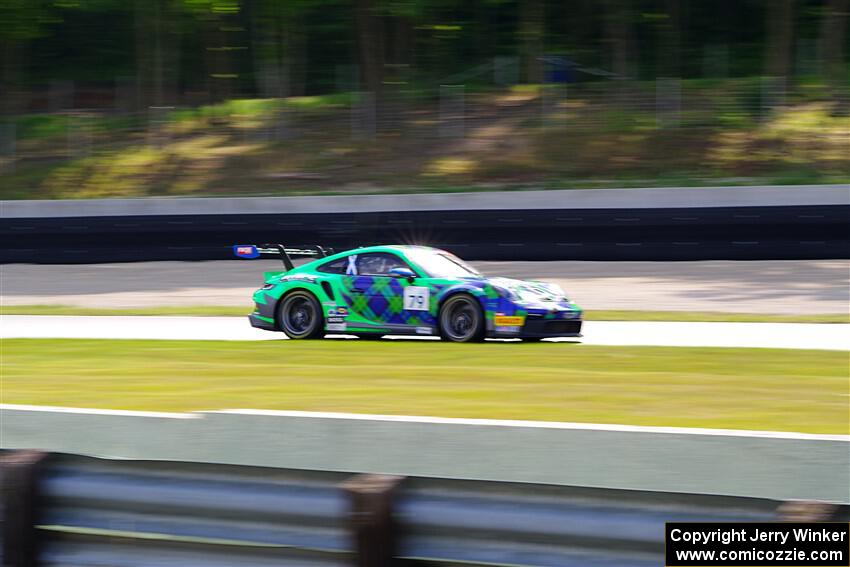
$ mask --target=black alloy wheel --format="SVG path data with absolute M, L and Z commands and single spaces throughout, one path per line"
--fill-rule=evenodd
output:
M 320 304 L 313 295 L 305 291 L 294 291 L 284 297 L 279 304 L 278 313 L 278 324 L 282 331 L 291 339 L 314 339 L 324 337 L 323 318 Z
M 465 294 L 458 294 L 447 299 L 440 310 L 440 334 L 443 339 L 455 342 L 471 342 L 483 340 L 485 329 L 483 311 L 477 299 Z

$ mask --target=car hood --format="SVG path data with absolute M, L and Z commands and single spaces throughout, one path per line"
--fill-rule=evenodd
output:
M 489 282 L 496 288 L 505 290 L 517 296 L 525 302 L 539 302 L 544 303 L 568 301 L 565 293 L 561 287 L 555 284 L 539 281 L 530 281 L 499 277 L 489 278 Z

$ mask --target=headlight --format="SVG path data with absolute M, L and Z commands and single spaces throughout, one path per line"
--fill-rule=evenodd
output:
M 275 287 L 275 284 L 267 283 L 261 287 L 261 290 L 267 290 L 271 289 Z
M 520 297 L 512 290 L 508 288 L 496 287 L 495 289 L 501 297 L 508 299 L 512 301 L 519 301 Z
M 526 290 L 520 290 L 518 293 L 518 297 L 519 301 L 528 303 L 544 301 L 547 298 L 538 293 L 532 291 Z
M 546 286 L 548 293 L 552 295 L 547 299 L 552 301 L 565 302 L 569 302 L 569 298 L 563 289 L 557 284 L 552 283 L 548 283 Z
M 557 302 L 568 301 L 568 300 L 562 289 L 558 286 L 553 284 L 541 290 L 520 290 L 518 293 L 518 301 L 526 303 Z

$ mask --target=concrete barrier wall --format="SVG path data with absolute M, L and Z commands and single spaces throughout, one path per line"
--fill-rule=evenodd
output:
M 0 446 L 7 449 L 26 448 L 108 457 L 221 463 L 349 472 L 376 472 L 412 476 L 542 483 L 559 485 L 758 497 L 780 500 L 818 500 L 850 504 L 850 436 L 538 422 L 501 421 L 240 410 L 178 414 L 92 410 L 4 405 L 0 407 Z
M 850 194 L 846 185 L 811 185 L 807 186 L 745 186 L 692 188 L 604 189 L 454 193 L 436 194 L 352 195 L 344 196 L 228 198 L 174 198 L 0 201 L 4 218 L 39 218 L 170 215 L 270 214 L 310 214 L 387 212 L 398 211 L 517 210 L 546 209 L 627 209 L 717 207 L 850 205 Z

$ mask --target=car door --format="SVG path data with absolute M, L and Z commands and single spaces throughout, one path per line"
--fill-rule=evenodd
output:
M 400 256 L 387 252 L 370 252 L 357 255 L 349 264 L 348 272 L 344 278 L 343 285 L 351 297 L 350 304 L 352 311 L 375 325 L 399 332 L 415 331 L 416 326 L 420 323 L 417 315 L 428 310 L 429 300 L 427 287 L 411 286 L 405 278 L 391 277 L 390 272 L 393 268 L 403 268 L 412 269 Z

